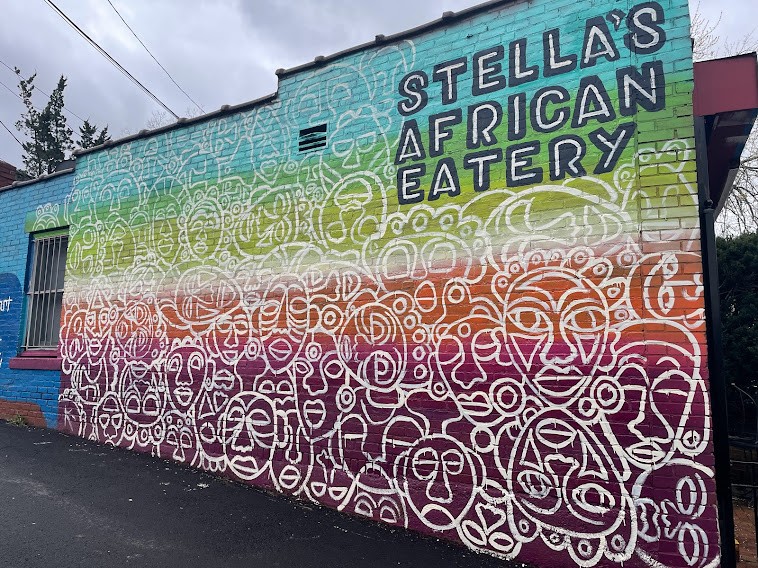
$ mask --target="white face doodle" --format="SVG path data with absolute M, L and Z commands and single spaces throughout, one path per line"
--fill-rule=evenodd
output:
M 508 46 L 477 62 L 470 53 L 448 53 L 496 34 L 500 8 L 449 21 L 445 35 L 388 41 L 282 77 L 277 98 L 97 151 L 78 160 L 73 190 L 62 207 L 41 207 L 36 221 L 46 226 L 65 217 L 70 233 L 61 333 L 62 380 L 58 407 L 60 427 L 75 434 L 165 457 L 354 514 L 462 542 L 475 550 L 546 566 L 716 566 L 719 548 L 713 476 L 702 271 L 693 141 L 643 141 L 659 123 L 629 124 L 657 117 L 638 100 L 636 112 L 576 132 L 585 142 L 584 175 L 551 181 L 549 168 L 539 184 L 516 186 L 507 177 L 568 162 L 555 147 L 562 133 L 540 135 L 540 152 L 528 156 L 510 136 L 507 112 L 523 111 L 527 132 L 536 122 L 518 92 L 474 96 L 473 81 L 508 77 Z M 597 8 L 591 50 L 600 48 L 606 29 L 620 50 L 634 15 L 599 9 L 603 2 L 587 2 Z M 492 145 L 466 139 L 476 104 L 497 102 L 504 112 Z M 604 153 L 588 143 L 632 134 L 613 171 L 595 173 L 591 165 Z M 440 64 L 466 55 L 456 102 L 441 103 Z M 439 156 L 431 155 L 434 118 L 460 110 Z M 396 150 L 415 120 L 423 153 L 396 165 Z M 617 85 L 615 61 L 628 65 L 628 54 L 579 69 Z M 686 18 L 668 16 L 682 47 L 662 49 L 654 61 L 687 52 Z M 405 117 L 401 85 L 418 93 L 422 109 Z M 584 38 L 585 8 L 567 8 L 565 20 L 580 23 L 572 37 Z M 470 166 L 482 151 L 497 157 L 486 176 Z M 417 202 L 401 202 L 402 190 L 414 184 L 413 167 L 420 167 Z M 691 91 L 689 80 L 666 82 L 669 100 Z M 677 122 L 686 122 L 687 104 L 676 102 Z M 539 31 L 526 52 L 551 39 Z M 657 67 L 643 67 L 639 88 Z M 542 73 L 523 94 L 541 89 Z M 638 2 L 650 19 L 657 8 Z M 529 11 L 542 0 L 512 7 Z M 438 177 L 447 163 L 449 180 Z
M 197 396 L 199 387 L 203 384 L 206 376 L 214 374 L 215 362 L 201 348 L 189 346 L 176 348 L 169 353 L 165 360 L 165 368 L 170 400 L 175 409 L 183 412 L 187 412 Z
M 622 481 L 623 474 L 594 436 L 567 412 L 558 410 L 548 410 L 537 415 L 528 423 L 515 444 L 508 463 L 501 463 L 501 467 L 508 480 L 508 489 L 514 494 L 512 527 L 525 538 L 534 538 L 538 533 L 548 546 L 569 546 L 572 556 L 585 562 L 598 559 L 607 548 L 615 554 L 628 557 L 634 549 L 634 510 L 631 499 Z
M 283 277 L 272 282 L 267 288 L 257 315 L 257 322 L 268 363 L 273 373 L 280 373 L 291 367 L 302 348 L 309 325 L 309 302 L 305 287 L 296 279 Z
M 277 421 L 271 401 L 261 395 L 253 393 L 242 393 L 231 399 L 224 414 L 222 440 L 229 469 L 241 479 L 250 480 L 265 472 L 269 466 L 277 440 Z
M 372 171 L 385 165 L 389 160 L 390 148 L 386 136 L 377 120 L 371 107 L 365 107 L 356 111 L 348 111 L 339 118 L 334 132 L 330 135 L 329 144 L 338 160 L 340 170 L 346 173 L 353 171 Z
M 480 474 L 475 457 L 459 442 L 446 436 L 433 436 L 418 441 L 404 454 L 398 460 L 395 466 L 395 473 L 400 483 L 401 489 L 406 494 L 415 513 L 431 527 L 440 530 L 453 527 L 469 508 L 473 498 L 473 492 L 463 488 L 472 487 L 465 480 L 476 479 Z
M 543 269 L 520 276 L 511 286 L 505 299 L 505 330 L 513 362 L 543 396 L 560 403 L 576 395 L 588 376 L 597 375 L 597 368 L 601 363 L 608 337 L 610 320 L 607 301 L 601 290 L 575 272 L 564 269 Z
M 357 474 L 344 502 L 337 508 L 375 520 L 398 526 L 407 526 L 407 515 L 404 501 L 398 496 L 393 482 L 381 467 L 369 465 Z
M 207 258 L 217 253 L 220 246 L 223 232 L 222 218 L 223 214 L 217 202 L 205 199 L 194 203 L 185 214 L 186 218 L 185 229 L 189 246 L 189 251 L 197 258 Z
M 369 388 L 384 391 L 392 390 L 403 377 L 405 368 L 406 342 L 402 325 L 393 311 L 382 305 L 368 305 L 356 310 L 346 324 L 339 346 L 339 353 L 345 363 L 359 382 Z
M 239 379 L 228 371 L 218 371 L 211 377 L 205 377 L 202 387 L 191 411 L 195 417 L 197 440 L 203 456 L 214 465 L 220 464 L 224 454 L 223 437 L 223 421 L 231 399 L 239 393 L 241 388 Z
M 698 347 L 689 331 L 679 324 L 672 322 L 660 322 L 646 326 L 647 331 L 654 329 L 677 340 L 674 345 L 652 340 L 630 342 L 618 350 L 623 362 L 618 371 L 618 381 L 622 391 L 620 411 L 630 418 L 626 423 L 617 425 L 615 429 L 616 435 L 624 442 L 622 450 L 630 460 L 644 468 L 664 463 L 671 459 L 676 450 L 685 450 L 687 445 L 698 446 L 707 436 L 706 431 L 684 430 L 699 391 L 704 387 L 698 379 L 697 360 Z M 640 335 L 643 327 L 633 324 L 625 329 L 626 333 Z

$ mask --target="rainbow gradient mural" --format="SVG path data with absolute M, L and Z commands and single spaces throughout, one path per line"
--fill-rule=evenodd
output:
M 255 106 L 79 156 L 73 190 L 64 207 L 70 229 L 62 335 L 63 380 L 58 427 L 80 436 L 178 461 L 353 514 L 461 542 L 474 550 L 544 566 L 717 566 L 719 548 L 711 447 L 702 272 L 692 110 L 692 61 L 686 0 L 650 2 L 537 0 L 530 2 L 497 2 L 401 38 L 378 38 L 376 43 L 281 75 L 279 93 Z

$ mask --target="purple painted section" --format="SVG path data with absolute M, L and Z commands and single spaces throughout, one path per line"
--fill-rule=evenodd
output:
M 59 357 L 46 357 L 28 356 L 24 355 L 11 358 L 9 361 L 9 368 L 19 370 L 36 370 L 57 371 L 61 371 L 62 359 Z

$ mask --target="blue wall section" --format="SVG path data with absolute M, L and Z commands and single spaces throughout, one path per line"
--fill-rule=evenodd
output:
M 11 370 L 8 361 L 17 354 L 21 338 L 24 292 L 30 237 L 27 231 L 27 219 L 33 220 L 40 211 L 49 219 L 51 210 L 62 210 L 64 201 L 71 191 L 74 173 L 67 173 L 33 183 L 23 185 L 0 191 L 0 282 L 0 401 L 8 403 L 31 403 L 40 407 L 48 427 L 54 428 L 57 423 L 57 399 L 60 387 L 60 371 Z

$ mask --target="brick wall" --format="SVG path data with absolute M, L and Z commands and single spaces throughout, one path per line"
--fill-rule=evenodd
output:
M 16 180 L 16 168 L 10 164 L 7 163 L 0 160 L 0 188 L 10 185 Z
M 22 339 L 24 304 L 27 269 L 27 257 L 30 246 L 30 233 L 63 225 L 59 219 L 65 198 L 71 193 L 73 173 L 64 174 L 0 191 L 0 209 L 3 213 L 3 222 L 0 226 L 0 313 L 0 419 L 9 419 L 20 415 L 30 424 L 42 426 L 55 427 L 58 419 L 58 397 L 60 390 L 60 371 L 21 370 L 10 368 L 10 360 L 17 355 Z
M 719 553 L 712 461 L 692 110 L 692 68 L 687 2 L 539 0 L 493 4 L 487 9 L 405 38 L 376 44 L 281 76 L 279 95 L 252 108 L 81 156 L 65 222 L 71 226 L 65 295 L 59 427 L 75 434 L 178 461 L 355 514 L 461 542 L 472 549 L 547 566 L 716 566 Z

